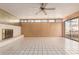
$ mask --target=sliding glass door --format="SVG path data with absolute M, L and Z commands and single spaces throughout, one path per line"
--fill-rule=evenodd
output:
M 68 39 L 72 39 L 78 41 L 79 41 L 79 18 L 74 18 L 76 19 L 73 19 L 65 21 L 65 37 L 70 38 Z
M 70 31 L 71 27 L 70 29 L 70 21 L 66 21 L 65 24 L 65 37 L 69 38 L 69 40 L 71 36 L 70 33 L 71 35 Z
M 71 22 L 71 39 L 79 41 L 79 33 L 78 24 L 79 20 L 78 22 L 79 19 L 77 17 L 76 19 L 72 19 Z

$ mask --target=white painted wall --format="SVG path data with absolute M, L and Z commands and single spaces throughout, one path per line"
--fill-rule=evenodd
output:
M 17 37 L 17 36 L 21 35 L 21 27 L 20 26 L 8 25 L 4 24 L 0 24 L 0 40 L 2 40 L 2 29 L 13 29 L 13 37 Z

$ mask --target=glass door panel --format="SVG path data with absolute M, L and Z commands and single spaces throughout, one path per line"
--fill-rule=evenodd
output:
M 70 25 L 70 21 L 66 21 L 65 24 L 65 37 L 70 38 L 70 28 L 71 30 Z
M 77 40 L 79 40 L 78 35 L 79 31 L 78 33 L 79 29 L 78 31 L 78 19 L 72 19 L 71 22 L 71 39 L 79 41 Z
M 65 21 L 65 37 L 78 41 L 79 41 L 79 18 L 76 18 L 71 20 Z

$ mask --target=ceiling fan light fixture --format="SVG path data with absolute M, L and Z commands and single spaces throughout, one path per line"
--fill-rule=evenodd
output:
M 44 14 L 45 15 L 47 15 L 47 12 L 44 10 L 56 10 L 56 8 L 46 8 L 46 7 L 48 3 L 41 3 L 40 9 L 38 13 L 36 13 L 36 15 L 42 11 Z

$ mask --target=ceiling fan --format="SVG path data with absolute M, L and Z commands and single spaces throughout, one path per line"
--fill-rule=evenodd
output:
M 36 15 L 41 12 L 43 12 L 46 16 L 47 14 L 46 10 L 56 10 L 56 8 L 46 8 L 46 7 L 48 3 L 41 3 L 41 5 L 39 9 L 40 9 L 39 12 L 36 13 Z

